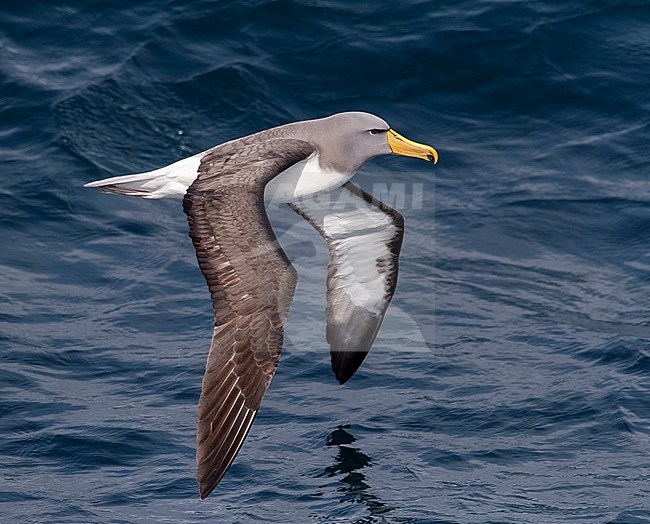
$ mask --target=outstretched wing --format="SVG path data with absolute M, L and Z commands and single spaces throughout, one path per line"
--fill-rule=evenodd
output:
M 295 288 L 297 277 L 295 270 L 278 244 L 264 208 L 264 186 L 275 176 L 295 163 L 307 158 L 314 150 L 303 141 L 276 139 L 233 150 L 233 145 L 212 150 L 202 159 L 198 176 L 184 197 L 184 206 L 199 264 L 212 296 L 215 326 L 204 377 L 198 411 L 197 458 L 197 479 L 200 485 L 200 495 L 203 499 L 214 489 L 229 467 L 243 443 L 275 371 L 283 342 L 284 326 Z
M 403 238 L 404 220 L 401 214 L 373 197 L 354 184 L 349 183 L 329 193 L 290 204 L 293 209 L 315 227 L 327 242 L 330 255 L 327 284 L 327 340 L 330 345 L 332 367 L 338 381 L 342 384 L 349 380 L 364 360 L 376 337 L 396 286 L 398 274 L 398 261 Z

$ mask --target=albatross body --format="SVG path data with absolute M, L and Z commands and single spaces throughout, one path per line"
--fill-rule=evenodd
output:
M 211 292 L 214 315 L 214 330 L 198 407 L 197 472 L 201 498 L 205 498 L 222 479 L 242 445 L 276 369 L 283 341 L 284 328 L 298 276 L 276 239 L 265 210 L 265 202 L 287 203 L 325 238 L 330 254 L 327 281 L 327 335 L 334 373 L 342 385 L 360 366 L 376 337 L 395 288 L 404 225 L 402 215 L 349 182 L 360 167 L 370 158 L 391 153 L 437 162 L 438 154 L 432 147 L 410 141 L 392 130 L 385 121 L 369 113 L 347 112 L 321 119 L 292 123 L 233 140 L 155 171 L 106 179 L 85 184 L 105 192 L 149 198 L 182 197 L 199 265 Z M 328 199 L 311 197 L 328 192 Z

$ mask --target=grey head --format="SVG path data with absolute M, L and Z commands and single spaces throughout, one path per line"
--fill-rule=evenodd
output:
M 321 168 L 348 174 L 354 173 L 368 160 L 380 155 L 393 154 L 412 156 L 435 162 L 438 156 L 436 151 L 431 147 L 408 140 L 391 129 L 387 122 L 375 115 L 364 112 L 346 112 L 319 119 L 300 122 L 289 125 L 295 137 L 309 142 L 318 151 Z
M 372 114 L 361 112 L 344 112 L 314 121 L 311 131 L 311 142 L 318 150 L 321 167 L 343 173 L 354 173 L 368 160 L 377 156 L 391 153 L 386 137 L 390 127 L 384 120 Z

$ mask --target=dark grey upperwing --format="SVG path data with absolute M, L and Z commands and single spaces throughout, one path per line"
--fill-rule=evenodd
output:
M 211 151 L 202 159 L 198 176 L 184 197 L 184 206 L 199 264 L 212 296 L 215 326 L 204 377 L 198 411 L 197 455 L 197 479 L 200 485 L 200 495 L 203 499 L 214 489 L 229 467 L 243 443 L 275 371 L 283 340 L 285 322 L 296 285 L 297 275 L 277 241 L 264 208 L 264 187 L 276 175 L 292 165 L 308 157 L 314 149 L 306 143 L 298 140 L 275 139 L 260 143 L 248 144 L 243 148 L 228 143 Z
M 332 367 L 338 381 L 343 384 L 356 372 L 373 344 L 396 286 L 398 274 L 398 261 L 403 238 L 404 222 L 402 215 L 350 182 L 329 193 L 290 204 L 293 209 L 315 227 L 327 242 L 330 255 L 327 283 L 327 340 L 330 345 Z

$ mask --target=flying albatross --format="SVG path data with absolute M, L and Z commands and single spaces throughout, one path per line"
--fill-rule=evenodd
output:
M 356 372 L 374 341 L 396 285 L 404 222 L 401 214 L 349 182 L 360 167 L 370 158 L 391 153 L 437 162 L 436 149 L 404 138 L 378 117 L 364 112 L 345 112 L 320 119 L 290 123 L 218 145 L 206 151 L 151 172 L 105 179 L 85 184 L 105 192 L 151 198 L 181 196 L 198 262 L 211 294 L 214 314 L 214 329 L 198 408 L 197 475 L 202 500 L 209 495 L 227 471 L 244 441 L 276 369 L 283 341 L 284 327 L 297 282 L 297 273 L 278 243 L 266 213 L 265 202 L 286 202 L 325 238 L 330 254 L 327 281 L 327 335 L 334 373 L 342 385 Z M 328 192 L 327 199 L 309 197 Z

